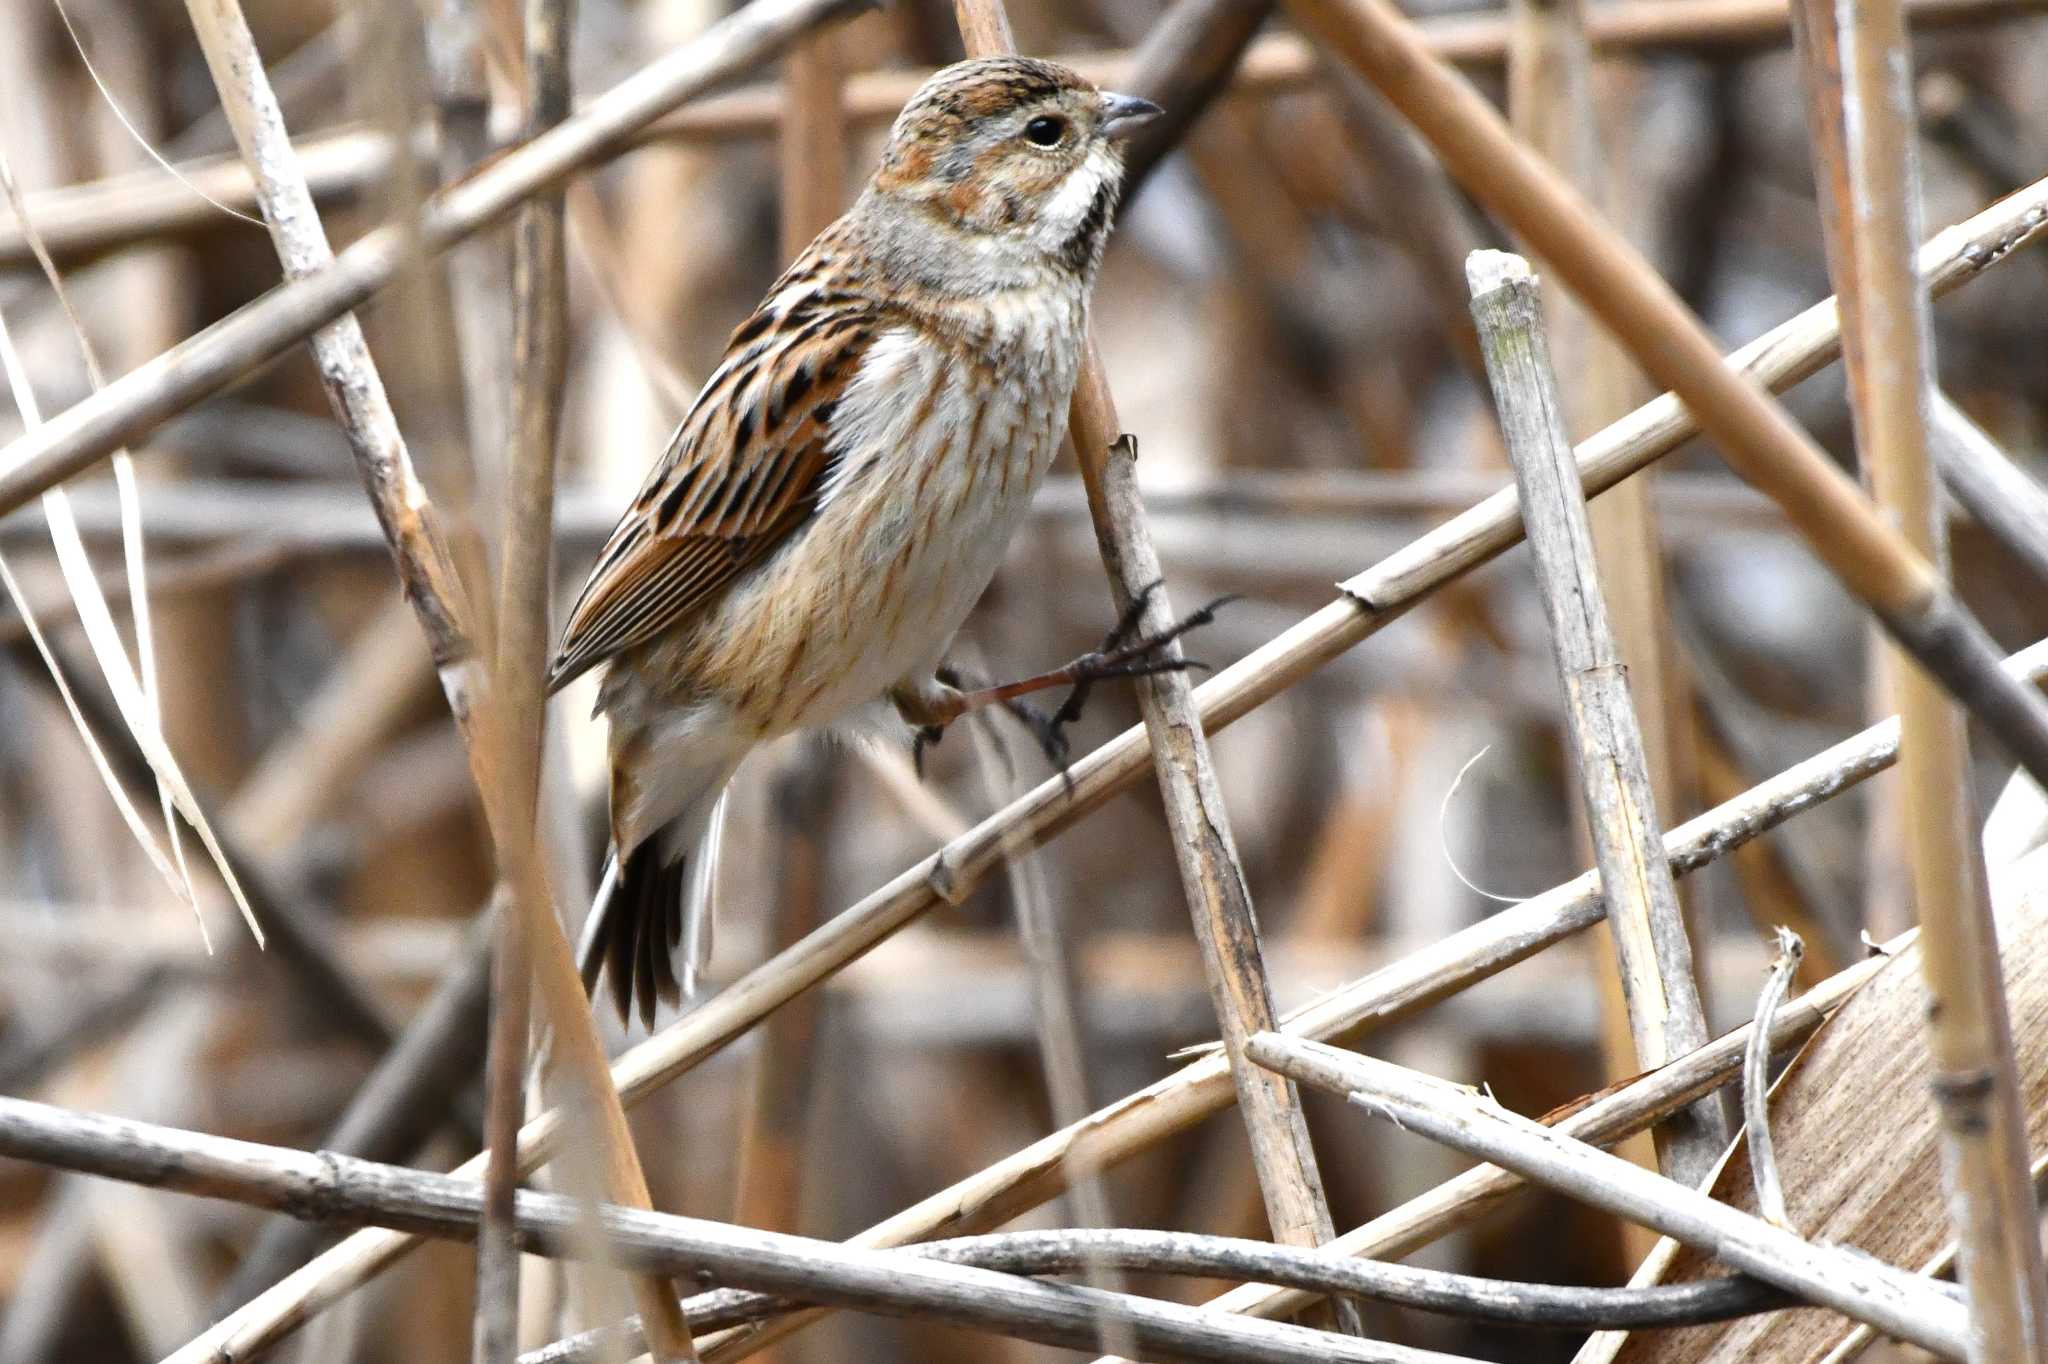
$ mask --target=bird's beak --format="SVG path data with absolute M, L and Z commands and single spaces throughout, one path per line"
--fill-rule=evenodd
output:
M 1102 118 L 1101 128 L 1104 135 L 1113 138 L 1126 137 L 1164 112 L 1160 106 L 1144 98 L 1105 91 L 1101 96 Z

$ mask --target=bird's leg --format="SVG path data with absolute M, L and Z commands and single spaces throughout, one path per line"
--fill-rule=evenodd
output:
M 900 688 L 890 694 L 898 710 L 917 732 L 912 752 L 921 772 L 923 749 L 939 741 L 947 725 L 969 711 L 999 703 L 1032 730 L 1048 760 L 1065 773 L 1069 748 L 1064 728 L 1080 718 L 1094 684 L 1107 679 L 1137 677 L 1192 669 L 1207 670 L 1208 664 L 1166 654 L 1168 646 L 1193 629 L 1212 623 L 1216 611 L 1235 597 L 1220 597 L 1155 634 L 1138 633 L 1144 612 L 1159 582 L 1148 585 L 1131 603 L 1099 647 L 1054 670 L 1004 684 L 963 690 L 958 673 L 942 668 L 931 684 L 918 689 Z M 1023 697 L 1062 685 L 1073 688 L 1062 705 L 1049 715 L 1024 704 Z

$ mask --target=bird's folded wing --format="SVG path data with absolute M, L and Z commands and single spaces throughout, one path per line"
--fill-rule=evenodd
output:
M 584 671 L 681 623 L 713 600 L 746 566 L 771 549 L 812 514 L 831 459 L 832 422 L 839 398 L 856 373 L 877 329 L 863 309 L 822 305 L 757 315 L 735 333 L 727 361 L 712 375 L 637 498 L 609 539 L 571 613 L 548 680 L 552 692 Z

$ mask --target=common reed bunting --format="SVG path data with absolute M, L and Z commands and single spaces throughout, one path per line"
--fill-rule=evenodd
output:
M 722 791 L 749 750 L 787 732 L 846 724 L 884 700 L 927 742 L 964 711 L 1046 686 L 1183 666 L 1159 653 L 1160 638 L 1122 643 L 1029 681 L 970 692 L 940 666 L 952 639 L 990 580 L 1062 440 L 1086 333 L 1087 304 L 1123 177 L 1117 139 L 1160 112 L 1147 100 L 1100 91 L 1074 71 L 1044 61 L 1005 57 L 964 62 L 935 73 L 898 116 L 876 172 L 850 211 L 816 238 L 742 325 L 590 572 L 550 671 L 551 690 L 605 663 L 596 709 L 609 719 L 611 864 L 579 954 L 590 989 L 602 969 L 624 1019 L 635 1005 L 650 1027 L 656 1002 L 688 993 L 705 950 L 708 880 Z M 1072 702 L 1039 733 L 1055 758 Z

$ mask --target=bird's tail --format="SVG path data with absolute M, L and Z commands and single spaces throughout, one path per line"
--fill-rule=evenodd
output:
M 714 893 L 727 803 L 722 788 L 697 811 L 687 812 L 623 855 L 613 851 L 583 929 L 577 954 L 584 985 L 593 996 L 602 977 L 625 1024 L 635 1010 L 651 1030 L 658 1001 L 675 1007 L 692 998 L 711 952 Z

